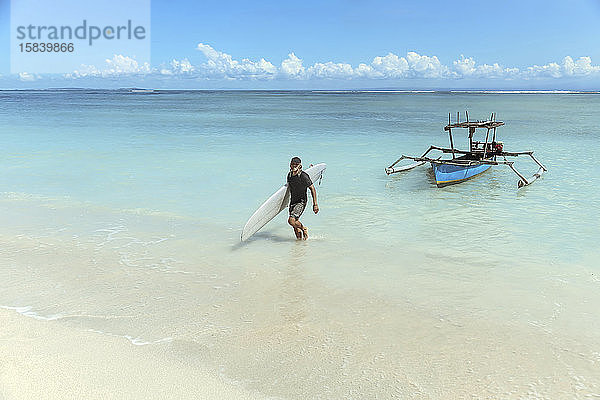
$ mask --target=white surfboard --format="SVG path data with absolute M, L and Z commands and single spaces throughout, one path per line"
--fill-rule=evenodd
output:
M 290 196 L 287 183 L 283 186 L 272 195 L 258 208 L 246 223 L 242 231 L 241 238 L 242 242 L 246 240 L 257 232 L 283 210 L 289 206 Z M 326 163 L 321 163 L 304 170 L 309 176 L 314 185 L 320 179 L 326 168 Z

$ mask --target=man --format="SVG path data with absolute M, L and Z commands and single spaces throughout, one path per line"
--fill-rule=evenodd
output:
M 313 210 L 316 215 L 319 210 L 315 188 L 308 174 L 302 170 L 301 159 L 298 157 L 292 157 L 290 164 L 290 171 L 287 176 L 287 181 L 290 192 L 290 201 L 288 222 L 293 228 L 297 239 L 308 239 L 308 230 L 299 220 L 307 204 L 307 189 L 310 189 L 313 202 Z

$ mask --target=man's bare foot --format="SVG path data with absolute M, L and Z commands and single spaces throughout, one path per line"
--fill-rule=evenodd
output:
M 308 231 L 307 227 L 303 226 L 302 229 L 303 236 L 303 240 L 307 240 L 308 238 Z
M 298 228 L 294 228 L 294 230 L 296 237 L 298 240 L 302 239 L 303 234 L 302 229 Z

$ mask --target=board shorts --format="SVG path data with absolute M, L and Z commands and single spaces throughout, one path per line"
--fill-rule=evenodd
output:
M 304 211 L 307 203 L 306 201 L 302 201 L 292 204 L 290 204 L 289 209 L 289 216 L 294 218 L 298 220 Z

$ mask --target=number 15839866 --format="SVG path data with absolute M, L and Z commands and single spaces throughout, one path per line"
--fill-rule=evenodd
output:
M 40 43 L 34 42 L 32 43 L 20 43 L 19 46 L 21 52 L 34 53 L 52 53 L 50 52 L 59 53 L 64 53 L 68 52 L 70 53 L 74 52 L 74 43 L 60 43 L 42 42 Z

